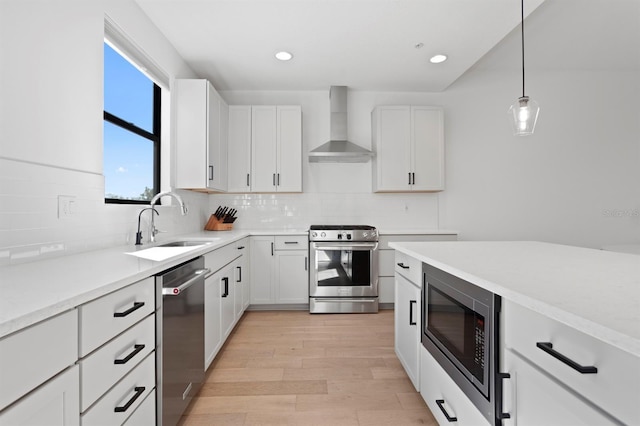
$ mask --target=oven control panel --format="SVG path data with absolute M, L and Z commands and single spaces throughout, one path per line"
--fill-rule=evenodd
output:
M 378 241 L 378 234 L 376 229 L 370 230 L 359 230 L 310 230 L 309 236 L 310 241 L 324 241 L 347 242 L 357 241 L 362 242 Z

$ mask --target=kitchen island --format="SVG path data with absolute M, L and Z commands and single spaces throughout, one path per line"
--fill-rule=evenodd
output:
M 426 243 L 400 242 L 390 244 L 399 254 L 431 266 L 501 296 L 502 308 L 497 342 L 499 362 L 495 372 L 509 374 L 496 381 L 496 386 L 505 385 L 496 407 L 496 424 L 510 424 L 515 420 L 520 424 L 640 424 L 640 410 L 637 403 L 640 397 L 640 261 L 636 255 L 537 242 L 448 242 Z M 440 382 L 450 379 L 426 349 L 419 344 L 420 391 L 437 418 L 443 404 L 443 394 L 449 393 L 448 417 L 457 412 L 459 424 L 466 424 L 462 418 L 469 405 L 459 402 L 466 397 L 461 391 L 454 395 L 451 390 L 455 385 L 438 388 Z M 551 347 L 586 366 L 595 366 L 593 374 L 581 373 L 552 356 L 539 346 Z M 500 419 L 503 413 L 510 413 L 510 419 Z M 424 281 L 418 280 L 414 285 L 425 286 Z M 443 375 L 435 381 L 435 373 Z

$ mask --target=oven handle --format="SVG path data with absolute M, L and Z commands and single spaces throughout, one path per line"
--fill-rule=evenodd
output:
M 344 303 L 360 302 L 369 303 L 374 303 L 378 300 L 374 299 L 367 299 L 363 298 L 361 299 L 356 297 L 344 298 L 329 298 L 324 297 L 320 298 L 315 298 L 315 302 L 318 303 L 324 302 L 331 303 L 337 303 L 335 302 Z
M 205 269 L 200 269 L 195 271 L 192 278 L 177 287 L 166 287 L 162 289 L 162 296 L 176 296 L 178 295 L 192 285 L 201 278 L 202 278 L 208 273 L 212 271 L 208 268 L 203 268 Z
M 343 250 L 347 249 L 356 250 L 377 250 L 378 246 L 378 242 L 360 242 L 338 243 L 333 242 L 331 243 L 321 243 L 314 242 L 312 245 L 312 249 L 329 250 Z

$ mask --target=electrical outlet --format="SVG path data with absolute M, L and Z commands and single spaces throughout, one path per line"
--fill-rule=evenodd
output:
M 67 195 L 58 195 L 58 218 L 60 219 L 72 216 L 76 213 L 76 197 Z

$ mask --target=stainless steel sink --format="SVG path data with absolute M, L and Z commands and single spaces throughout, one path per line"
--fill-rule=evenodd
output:
M 205 241 L 190 240 L 186 240 L 184 241 L 176 241 L 163 244 L 156 246 L 157 247 L 183 247 L 198 246 L 207 244 L 207 242 Z

